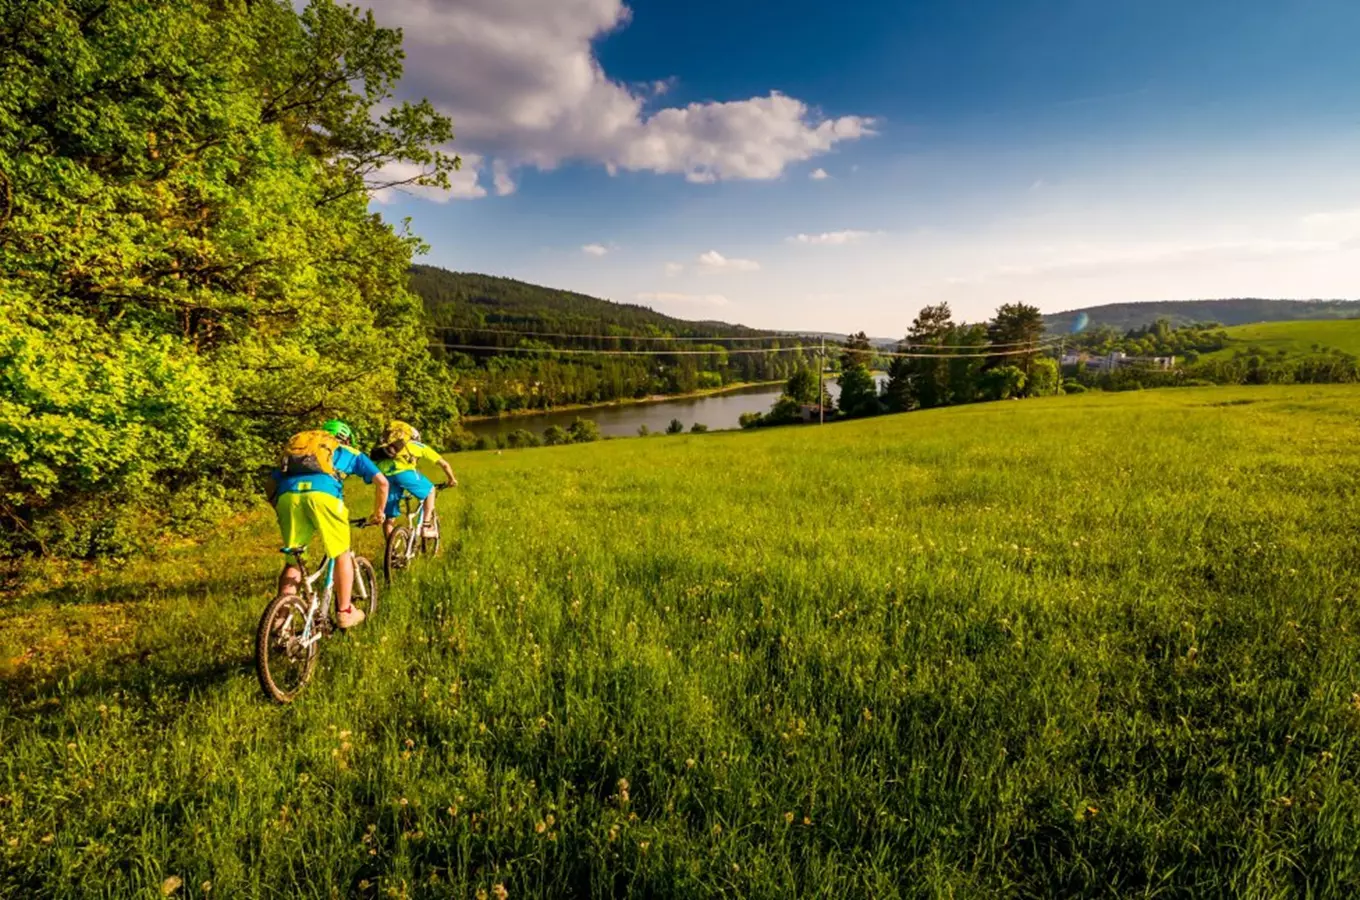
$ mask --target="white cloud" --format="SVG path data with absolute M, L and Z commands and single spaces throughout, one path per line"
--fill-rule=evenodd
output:
M 664 267 L 664 272 L 667 277 L 675 277 L 679 275 L 684 271 L 684 267 L 681 263 L 673 262 L 667 262 Z
M 588 255 L 596 257 L 602 257 L 609 253 L 609 248 L 601 244 L 595 243 L 585 245 L 581 248 L 582 252 Z
M 729 301 L 725 296 L 717 294 L 706 294 L 702 295 L 662 292 L 649 292 L 636 294 L 637 301 L 644 303 L 677 304 L 721 306 L 727 305 Z
M 815 168 L 809 175 L 809 179 L 819 181 L 831 178 L 824 168 Z
M 744 272 L 757 271 L 761 268 L 759 263 L 753 260 L 736 258 L 727 258 L 714 249 L 700 255 L 697 260 L 701 272 L 712 274 L 727 272 Z
M 385 204 L 395 201 L 400 193 L 441 203 L 456 199 L 475 199 L 485 197 L 488 191 L 478 183 L 484 159 L 476 154 L 463 154 L 461 167 L 458 171 L 449 173 L 450 189 L 446 191 L 440 188 L 411 185 L 403 185 L 370 191 L 371 200 Z M 422 167 L 413 164 L 397 162 L 388 164 L 372 176 L 372 181 L 393 182 L 403 181 L 422 174 Z
M 1304 215 L 1300 223 L 1306 237 L 1313 240 L 1348 242 L 1360 239 L 1360 209 L 1349 209 Z
M 610 79 L 593 52 L 593 41 L 627 24 L 632 12 L 619 0 L 383 0 L 369 0 L 381 24 L 403 27 L 406 54 L 404 93 L 427 97 L 453 119 L 459 147 L 504 163 L 507 168 L 529 164 L 547 170 L 566 160 L 586 160 L 616 170 L 679 174 L 694 182 L 777 178 L 788 165 L 823 155 L 837 145 L 873 134 L 873 119 L 855 115 L 826 118 L 800 100 L 778 93 L 727 102 L 707 102 L 648 111 L 670 82 L 658 79 L 634 88 Z
M 508 165 L 502 160 L 496 160 L 493 165 L 493 182 L 497 196 L 506 196 L 512 194 L 516 191 L 517 186 L 510 173 Z
M 823 245 L 836 246 L 856 243 L 880 233 L 876 232 L 860 230 L 844 230 L 840 231 L 817 234 L 809 234 L 801 233 L 786 240 L 791 243 L 806 245 Z

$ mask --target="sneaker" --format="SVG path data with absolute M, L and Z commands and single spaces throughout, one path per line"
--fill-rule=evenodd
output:
M 366 617 L 365 613 L 357 607 L 351 606 L 348 610 L 344 610 L 339 612 L 337 617 L 339 626 L 342 630 L 346 630 L 362 623 Z
M 434 524 L 428 524 L 423 526 L 422 531 L 422 537 L 433 539 L 439 536 L 438 526 Z

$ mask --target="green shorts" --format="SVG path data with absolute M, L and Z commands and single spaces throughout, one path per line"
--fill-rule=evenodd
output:
M 351 544 L 351 535 L 347 511 L 343 499 L 320 491 L 292 492 L 279 496 L 276 502 L 276 514 L 285 547 L 302 547 L 308 544 L 315 533 L 319 532 L 324 551 L 332 560 L 349 551 Z

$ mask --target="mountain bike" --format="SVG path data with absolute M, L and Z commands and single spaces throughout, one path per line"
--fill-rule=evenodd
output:
M 424 504 L 408 493 L 401 500 L 402 515 L 387 537 L 384 559 L 384 569 L 385 581 L 389 586 L 398 572 L 407 568 L 418 554 L 436 555 L 441 547 L 441 539 L 439 518 L 436 510 L 428 522 L 424 518 Z M 449 485 L 436 485 L 433 490 L 437 491 Z
M 314 572 L 308 572 L 304 547 L 288 547 L 281 550 L 301 573 L 300 594 L 281 593 L 268 604 L 258 626 L 256 640 L 256 666 L 260 684 L 267 697 L 281 704 L 290 703 L 310 681 L 318 661 L 320 641 L 340 630 L 333 616 L 335 560 L 324 556 Z M 367 558 L 354 554 L 354 581 L 351 602 L 366 614 L 366 621 L 371 620 L 378 608 L 378 588 L 374 567 Z M 353 519 L 350 524 L 361 529 L 370 524 L 367 519 Z

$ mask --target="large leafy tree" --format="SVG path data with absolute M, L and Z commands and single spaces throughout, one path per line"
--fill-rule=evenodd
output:
M 406 273 L 419 241 L 368 212 L 368 191 L 398 183 L 444 186 L 457 160 L 440 149 L 452 139 L 451 124 L 427 103 L 395 104 L 391 97 L 402 68 L 399 32 L 377 27 L 371 14 L 317 0 L 298 13 L 286 0 L 30 0 L 0 4 L 0 379 L 0 516 L 9 551 L 36 548 L 90 554 L 121 547 L 129 522 L 168 508 L 203 510 L 246 486 L 282 435 L 330 414 L 373 426 L 390 411 L 417 408 L 429 419 L 448 419 L 452 405 L 438 364 L 429 360 L 420 306 L 406 288 Z
M 988 325 L 988 336 L 990 343 L 998 346 L 998 355 L 989 360 L 988 367 L 1014 366 L 1027 376 L 1040 352 L 1038 344 L 1046 328 L 1039 308 L 1023 303 L 1003 304 Z
M 946 357 L 954 352 L 951 348 L 955 328 L 948 303 L 924 306 L 917 315 L 906 337 L 898 344 L 898 352 L 911 355 L 895 357 L 889 367 L 889 380 L 885 393 L 885 400 L 890 410 L 901 411 L 945 405 L 951 401 L 950 362 Z

